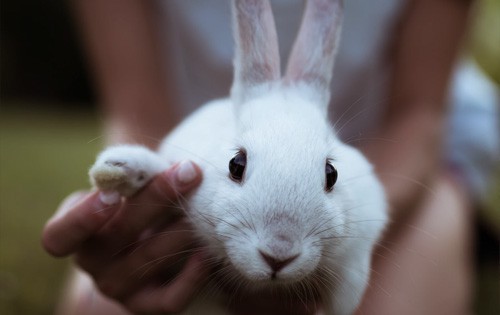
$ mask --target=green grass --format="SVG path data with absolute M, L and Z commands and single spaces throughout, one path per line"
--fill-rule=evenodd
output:
M 500 4 L 500 0 L 482 0 L 477 2 L 477 7 L 475 8 L 476 18 L 473 23 L 471 34 L 470 47 L 475 58 L 479 64 L 490 76 L 494 80 L 500 85 Z
M 56 260 L 45 253 L 40 245 L 40 234 L 45 222 L 55 210 L 62 198 L 74 190 L 88 187 L 86 172 L 100 146 L 99 141 L 90 141 L 99 136 L 96 118 L 88 114 L 76 113 L 63 114 L 59 113 L 33 110 L 32 106 L 11 111 L 2 111 L 0 118 L 0 314 L 9 315 L 38 314 L 51 314 L 62 284 L 68 260 Z

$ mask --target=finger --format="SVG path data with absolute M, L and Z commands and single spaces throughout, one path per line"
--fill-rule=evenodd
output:
M 185 309 L 189 302 L 200 288 L 205 284 L 209 271 L 204 262 L 206 255 L 204 252 L 198 252 L 189 259 L 181 273 L 170 283 L 165 286 L 158 287 L 141 291 L 125 301 L 125 305 L 131 310 L 135 312 L 146 313 L 155 313 L 160 312 L 168 314 L 177 313 Z
M 99 192 L 96 192 L 84 195 L 73 195 L 67 198 L 62 204 L 54 216 L 47 223 L 42 234 L 42 243 L 46 251 L 55 256 L 59 257 L 68 255 L 72 253 L 87 239 L 98 231 L 112 216 L 120 208 L 120 201 L 119 196 L 111 196 L 103 194 Z
M 152 278 L 160 272 L 165 275 L 165 272 L 172 274 L 171 270 L 175 270 L 177 265 L 181 262 L 185 262 L 185 258 L 191 255 L 195 244 L 195 240 L 193 230 L 191 224 L 186 220 L 180 220 L 171 225 L 168 229 L 160 232 L 142 241 L 140 245 L 127 255 L 124 265 L 125 270 L 129 272 L 134 272 L 137 277 L 144 278 Z
M 141 244 L 133 251 L 111 262 L 103 269 L 102 259 L 97 257 L 86 257 L 82 267 L 93 275 L 101 292 L 108 296 L 119 300 L 128 295 L 139 287 L 152 279 L 163 278 L 166 272 L 173 275 L 180 271 L 180 265 L 193 250 L 187 248 L 193 245 L 193 235 L 191 227 L 187 220 L 181 220 L 169 227 L 169 230 L 158 233 L 141 242 Z M 82 264 L 81 258 L 79 263 Z M 92 258 L 92 262 L 88 259 Z
M 137 238 L 142 232 L 160 219 L 165 218 L 177 211 L 172 211 L 168 208 L 174 206 L 179 208 L 179 198 L 191 190 L 199 184 L 201 180 L 201 170 L 193 163 L 189 161 L 184 161 L 174 165 L 170 168 L 154 178 L 153 181 L 135 196 L 127 200 L 119 214 L 105 228 L 103 232 L 109 235 L 115 239 L 118 245 L 124 245 Z
M 49 221 L 58 219 L 65 215 L 72 207 L 89 195 L 89 191 L 77 191 L 71 194 L 62 201 L 56 212 L 51 218 Z

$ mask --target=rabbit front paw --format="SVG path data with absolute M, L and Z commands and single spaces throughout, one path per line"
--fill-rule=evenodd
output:
M 160 158 L 156 153 L 146 148 L 139 146 L 123 145 L 121 146 L 111 147 L 102 152 L 98 157 L 96 161 L 89 171 L 90 180 L 93 186 L 103 191 L 116 191 L 124 196 L 131 196 L 145 185 L 157 174 L 167 168 L 167 163 Z

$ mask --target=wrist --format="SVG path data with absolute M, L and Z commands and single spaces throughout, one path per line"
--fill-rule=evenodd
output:
M 164 117 L 155 118 L 141 117 L 132 117 L 132 119 L 120 118 L 114 118 L 106 119 L 106 123 L 104 127 L 105 139 L 105 145 L 122 144 L 138 144 L 143 145 L 153 150 L 157 148 L 165 136 L 171 129 L 174 124 L 171 119 L 168 119 Z

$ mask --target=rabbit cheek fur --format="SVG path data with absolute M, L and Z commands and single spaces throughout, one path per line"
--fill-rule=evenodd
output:
M 103 190 L 118 190 L 124 195 L 130 195 L 142 187 L 146 181 L 176 161 L 190 159 L 202 167 L 204 179 L 199 187 L 187 197 L 185 204 L 186 214 L 192 222 L 194 231 L 222 267 L 217 271 L 227 283 L 235 282 L 242 296 L 248 290 L 276 290 L 316 292 L 320 297 L 324 314 L 350 315 L 357 307 L 368 282 L 372 249 L 387 221 L 385 196 L 381 185 L 368 162 L 359 151 L 342 143 L 336 136 L 327 119 L 328 90 L 342 7 L 337 0 L 309 0 L 297 41 L 292 52 L 286 77 L 280 80 L 277 42 L 269 3 L 265 1 L 232 1 L 236 44 L 235 75 L 231 98 L 210 102 L 189 117 L 164 140 L 157 153 L 135 146 L 112 147 L 102 153 L 89 172 L 94 185 Z M 239 152 L 245 152 L 246 164 L 242 178 L 237 182 L 229 177 L 228 163 Z M 332 190 L 326 189 L 325 165 L 329 162 L 337 169 L 338 179 Z M 326 45 L 307 59 L 312 37 L 315 33 L 317 45 Z

